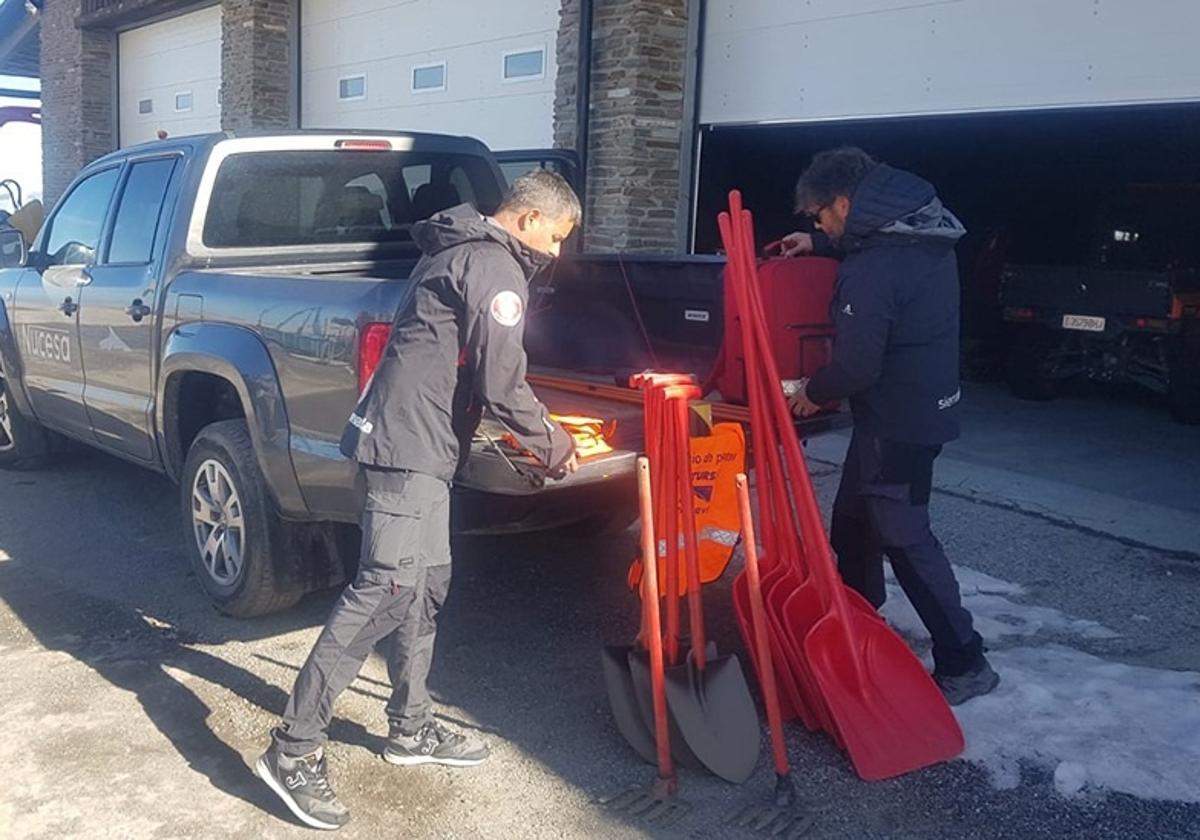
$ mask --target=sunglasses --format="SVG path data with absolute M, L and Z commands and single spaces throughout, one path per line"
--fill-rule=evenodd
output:
M 805 211 L 801 214 L 804 219 L 814 224 L 818 224 L 820 215 L 824 210 L 833 205 L 829 204 L 825 204 L 820 206 L 815 211 Z

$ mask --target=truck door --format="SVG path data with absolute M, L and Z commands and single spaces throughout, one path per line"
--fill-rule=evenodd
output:
M 92 439 L 82 394 L 84 384 L 82 355 L 78 344 L 77 325 L 80 291 L 89 282 L 111 201 L 117 184 L 121 166 L 117 165 L 94 173 L 79 182 L 57 206 L 42 232 L 29 263 L 35 267 L 25 270 L 16 285 L 13 316 L 24 369 L 25 382 L 32 409 L 42 424 L 85 440 Z
M 93 433 L 100 446 L 149 462 L 155 454 L 152 413 L 157 307 L 158 281 L 162 272 L 169 213 L 164 210 L 180 157 L 173 154 L 129 161 L 119 188 L 111 230 L 99 261 L 89 270 L 91 281 L 80 291 L 78 319 L 79 343 L 84 360 L 85 385 L 83 396 Z

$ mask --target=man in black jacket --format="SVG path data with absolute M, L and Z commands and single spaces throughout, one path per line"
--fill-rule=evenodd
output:
M 480 764 L 490 752 L 482 739 L 452 730 L 435 719 L 426 686 L 436 634 L 436 618 L 448 590 L 451 573 L 449 530 L 450 481 L 466 458 L 483 410 L 489 411 L 554 475 L 574 470 L 576 463 L 572 436 L 552 420 L 527 383 L 523 336 L 530 278 L 553 258 L 582 216 L 578 199 L 562 177 L 540 170 L 517 179 L 494 217 L 484 217 L 468 205 L 457 206 L 413 227 L 413 238 L 424 254 L 411 275 L 412 291 L 397 313 L 385 352 L 346 426 L 341 452 L 359 463 L 366 490 L 362 552 L 357 576 L 338 601 L 295 683 L 280 725 L 272 733 L 272 743 L 255 770 L 301 821 L 313 827 L 336 830 L 350 819 L 328 782 L 322 748 L 336 698 L 353 681 L 374 644 L 390 636 L 389 676 L 394 690 L 387 705 L 390 732 L 383 758 L 402 767 L 430 763 L 459 767 Z
M 934 676 L 951 705 L 994 690 L 999 678 L 985 659 L 982 640 L 962 602 L 954 571 L 930 527 L 928 505 L 931 493 L 933 465 L 943 445 L 959 436 L 959 285 L 954 245 L 966 232 L 956 217 L 942 205 L 931 185 L 916 175 L 879 164 L 857 148 L 840 148 L 817 155 L 796 186 L 796 207 L 813 219 L 816 234 L 795 233 L 785 238 L 785 252 L 842 256 L 831 313 L 837 329 L 831 362 L 812 376 L 791 399 L 794 413 L 807 416 L 829 403 L 849 399 L 855 425 L 832 515 L 831 537 L 843 579 L 877 607 L 884 603 L 883 554 L 888 555 L 898 580 L 933 638 Z

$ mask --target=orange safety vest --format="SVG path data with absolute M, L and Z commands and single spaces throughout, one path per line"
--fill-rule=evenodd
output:
M 741 423 L 718 423 L 713 426 L 711 435 L 691 438 L 693 504 L 695 512 L 701 583 L 707 584 L 720 578 L 730 561 L 741 532 L 735 481 L 736 475 L 745 470 L 746 446 L 745 431 Z M 681 534 L 679 550 L 680 569 L 678 577 L 681 595 L 686 593 L 686 562 Z M 631 589 L 640 585 L 642 570 L 641 560 L 635 560 L 629 568 L 628 583 Z M 659 590 L 665 594 L 666 565 L 662 561 L 666 555 L 666 546 L 659 541 Z

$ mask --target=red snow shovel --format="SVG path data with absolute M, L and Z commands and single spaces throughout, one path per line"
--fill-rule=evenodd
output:
M 797 540 L 806 535 L 804 558 L 822 608 L 818 614 L 812 603 L 798 603 L 794 611 L 791 598 L 784 616 L 792 646 L 802 649 L 826 706 L 860 777 L 869 780 L 884 779 L 952 758 L 963 751 L 963 735 L 944 697 L 908 646 L 884 623 L 851 607 L 844 586 L 837 574 L 809 474 L 796 435 L 784 433 L 782 440 L 786 473 L 794 499 L 801 532 L 781 537 Z M 767 338 L 765 320 L 751 293 L 752 310 L 745 319 L 751 324 L 755 340 L 754 355 L 768 382 L 780 381 Z M 753 241 L 752 220 L 736 191 L 730 194 L 731 215 L 742 246 Z M 779 429 L 790 426 L 790 415 L 781 389 L 767 388 L 768 406 Z M 751 288 L 756 268 L 745 250 L 738 252 Z
M 745 568 L 754 634 L 754 648 L 757 652 L 756 662 L 770 729 L 776 780 L 773 796 L 769 804 L 752 805 L 735 818 L 734 824 L 766 832 L 776 837 L 799 838 L 814 825 L 814 817 L 798 807 L 797 797 L 787 756 L 779 696 L 775 682 L 775 672 L 760 581 L 755 534 L 746 474 L 739 474 L 736 478 L 740 518 L 745 542 Z
M 743 783 L 753 772 L 759 753 L 759 721 L 739 661 L 734 655 L 714 656 L 706 645 L 694 507 L 692 493 L 688 400 L 699 392 L 696 387 L 675 387 L 666 389 L 669 450 L 674 452 L 675 485 L 678 507 L 668 512 L 669 516 L 681 516 L 685 550 L 691 650 L 686 662 L 666 672 L 668 702 L 672 718 L 692 752 L 714 774 L 733 783 Z
M 677 797 L 678 784 L 672 762 L 667 720 L 668 713 L 664 679 L 665 667 L 662 644 L 662 629 L 660 620 L 654 518 L 649 461 L 644 457 L 638 459 L 637 466 L 642 527 L 641 550 L 645 570 L 642 597 L 646 618 L 644 630 L 649 654 L 653 696 L 655 756 L 658 768 L 657 778 L 649 788 L 634 788 L 600 801 L 603 805 L 642 818 L 659 826 L 671 825 L 689 812 L 690 805 Z

